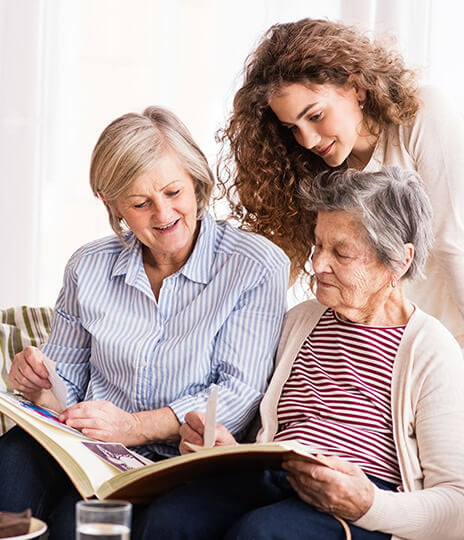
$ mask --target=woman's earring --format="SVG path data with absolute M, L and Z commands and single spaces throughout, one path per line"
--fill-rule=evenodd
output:
M 393 279 L 391 282 L 391 286 L 392 288 L 396 288 L 397 284 L 397 281 Z
M 357 102 L 359 103 L 359 106 L 362 111 L 364 109 L 364 105 L 365 103 L 366 102 L 362 101 Z

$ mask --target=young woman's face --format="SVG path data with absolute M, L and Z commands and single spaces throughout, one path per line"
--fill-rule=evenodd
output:
M 292 133 L 297 143 L 319 156 L 332 168 L 341 165 L 353 151 L 361 152 L 372 145 L 367 140 L 369 134 L 363 125 L 363 115 L 360 104 L 365 98 L 365 92 L 357 90 L 353 85 L 339 87 L 329 84 L 313 85 L 311 89 L 301 84 L 293 83 L 285 86 L 270 100 L 269 105 L 283 126 L 288 128 Z

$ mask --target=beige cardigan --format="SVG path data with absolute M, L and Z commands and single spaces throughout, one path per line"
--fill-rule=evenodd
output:
M 368 512 L 354 524 L 369 530 L 380 530 L 397 538 L 428 540 L 464 540 L 464 361 L 458 344 L 442 324 L 417 308 L 407 325 L 395 361 L 392 377 L 392 408 L 393 432 L 402 480 L 401 492 L 388 492 L 376 488 L 374 502 Z M 277 406 L 283 386 L 289 375 L 294 361 L 303 343 L 327 308 L 312 299 L 296 306 L 287 313 L 277 354 L 275 372 L 260 407 L 262 427 L 256 439 L 261 442 L 272 441 L 277 430 Z
M 464 121 L 457 102 L 453 105 L 436 87 L 424 86 L 420 93 L 421 105 L 412 125 L 391 125 L 381 133 L 372 156 L 364 171 L 379 171 L 383 165 L 395 165 L 403 168 L 416 170 L 420 175 L 433 206 L 433 221 L 434 243 L 424 271 L 425 279 L 412 280 L 405 283 L 405 291 L 408 298 L 427 313 L 439 319 L 451 332 L 464 349 L 464 178 Z

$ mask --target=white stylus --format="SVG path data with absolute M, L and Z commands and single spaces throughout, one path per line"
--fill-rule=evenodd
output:
M 215 384 L 211 390 L 207 402 L 205 424 L 204 438 L 204 442 L 203 447 L 208 448 L 213 447 L 215 443 L 216 415 L 217 405 L 217 398 L 218 388 Z

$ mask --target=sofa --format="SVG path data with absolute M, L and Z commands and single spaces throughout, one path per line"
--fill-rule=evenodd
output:
M 8 381 L 7 375 L 9 371 L 15 354 L 29 345 L 35 346 L 39 346 L 46 341 L 49 334 L 53 310 L 49 307 L 40 307 L 18 306 L 0 310 L 0 391 L 6 391 L 11 390 Z M 13 425 L 11 421 L 2 415 L 0 415 L 0 434 L 2 434 Z

